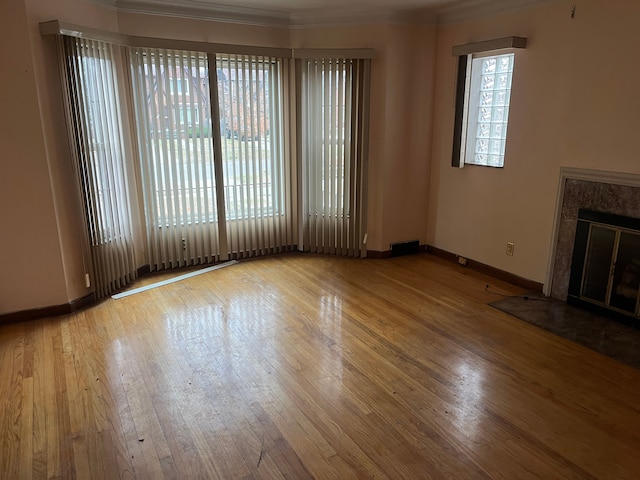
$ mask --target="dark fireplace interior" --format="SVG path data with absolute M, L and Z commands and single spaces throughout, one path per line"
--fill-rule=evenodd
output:
M 640 304 L 639 300 L 640 282 L 640 220 L 635 218 L 585 209 L 579 209 L 578 214 L 567 298 L 568 303 L 623 321 L 636 327 L 640 326 Z

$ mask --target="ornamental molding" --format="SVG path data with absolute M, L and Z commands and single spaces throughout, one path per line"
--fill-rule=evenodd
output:
M 447 24 L 474 18 L 505 13 L 543 3 L 547 3 L 559 0 L 459 0 L 447 6 L 416 9 L 388 8 L 362 8 L 346 6 L 343 8 L 330 10 L 321 8 L 302 11 L 232 6 L 199 0 L 90 0 L 117 11 L 209 20 L 218 22 L 262 26 L 294 28 L 359 25 L 385 23 L 404 23 Z

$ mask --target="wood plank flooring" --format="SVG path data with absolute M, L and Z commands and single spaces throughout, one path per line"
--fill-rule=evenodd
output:
M 425 254 L 384 260 L 358 260 L 295 254 L 248 261 L 119 300 L 110 299 L 75 315 L 0 326 L 0 479 L 50 478 L 106 479 L 127 478 L 286 479 L 377 478 L 405 479 L 526 479 L 640 479 L 640 372 L 487 306 L 497 295 L 523 293 L 520 289 Z

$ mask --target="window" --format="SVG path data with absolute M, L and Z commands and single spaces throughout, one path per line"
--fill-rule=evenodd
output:
M 280 63 L 275 59 L 235 55 L 219 57 L 217 61 L 217 75 L 221 136 L 221 146 L 223 165 L 227 219 L 231 220 L 282 215 L 286 209 L 284 195 L 284 164 L 281 111 L 278 99 L 283 94 L 280 90 Z
M 201 53 L 138 49 L 132 51 L 134 94 L 136 105 L 142 179 L 149 228 L 174 226 L 203 222 L 216 222 L 216 204 L 215 183 L 213 175 L 213 145 L 207 139 L 211 130 L 209 105 L 210 101 L 208 88 L 197 89 L 191 97 L 183 92 L 174 96 L 167 95 L 177 80 L 175 72 L 181 72 L 183 76 L 192 77 L 195 85 L 208 80 L 207 57 Z
M 186 78 L 181 78 L 176 75 L 169 78 L 170 94 L 189 94 L 189 80 Z
M 472 58 L 470 64 L 470 69 L 467 73 L 469 87 L 466 92 L 467 98 L 464 115 L 467 121 L 467 128 L 462 137 L 462 152 L 464 163 L 485 166 L 502 167 L 504 163 L 510 97 L 514 60 L 514 53 Z
M 522 37 L 506 37 L 498 39 L 453 47 L 453 55 L 458 57 L 458 70 L 452 166 L 461 168 L 466 164 L 494 167 L 504 167 L 511 91 L 515 57 L 514 49 L 526 48 L 527 39 Z

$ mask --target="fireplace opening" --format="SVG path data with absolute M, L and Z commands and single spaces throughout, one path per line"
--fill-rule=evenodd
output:
M 571 268 L 567 303 L 593 311 L 623 321 L 636 327 L 640 327 L 640 219 L 583 209 L 579 209 Z

